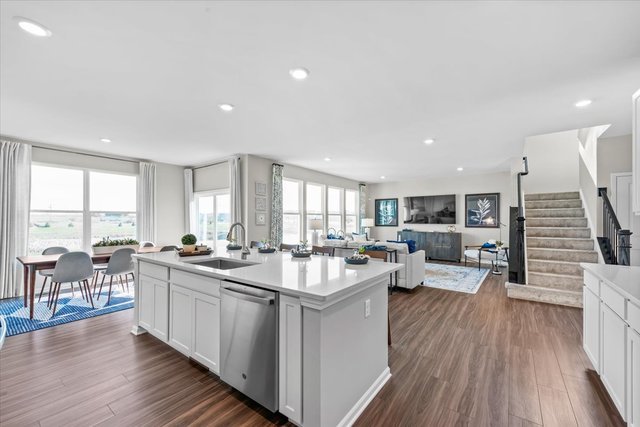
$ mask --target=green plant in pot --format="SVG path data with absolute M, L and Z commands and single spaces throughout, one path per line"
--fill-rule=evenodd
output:
M 197 239 L 195 235 L 191 234 L 186 234 L 182 236 L 181 241 L 183 245 L 183 251 L 186 252 L 194 252 L 196 248 Z

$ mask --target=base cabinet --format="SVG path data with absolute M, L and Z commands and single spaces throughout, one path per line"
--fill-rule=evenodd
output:
M 583 286 L 583 347 L 595 370 L 600 373 L 600 312 L 600 301 L 599 296 L 594 293 L 588 286 Z
M 166 342 L 168 341 L 168 310 L 169 306 L 168 283 L 164 281 L 142 275 L 139 275 L 139 325 L 145 329 L 149 333 L 159 339 Z
M 627 425 L 630 427 L 640 427 L 640 334 L 631 328 L 629 328 L 627 342 L 627 368 L 628 372 L 627 399 Z
M 281 295 L 279 310 L 279 412 L 286 416 L 292 421 L 298 424 L 302 424 L 302 310 L 299 299 Z
M 215 373 L 219 375 L 220 345 L 220 299 L 200 292 L 194 291 L 172 283 L 170 293 L 169 344 L 177 350 L 207 367 Z
M 601 305 L 602 343 L 602 355 L 600 376 L 614 403 L 624 418 L 626 403 L 625 398 L 626 392 L 625 370 L 626 352 L 626 339 L 627 325 L 613 310 L 603 303 Z

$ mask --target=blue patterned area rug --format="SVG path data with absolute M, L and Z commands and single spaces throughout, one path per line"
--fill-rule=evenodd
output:
M 86 302 L 81 296 L 76 285 L 75 298 L 72 298 L 71 293 L 60 295 L 58 302 L 55 316 L 51 317 L 52 312 L 47 306 L 46 295 L 43 295 L 41 302 L 37 303 L 37 294 L 34 309 L 34 318 L 29 320 L 29 308 L 23 306 L 23 297 L 0 300 L 0 314 L 5 317 L 7 325 L 7 336 L 16 335 L 32 331 L 88 318 L 123 310 L 133 308 L 134 304 L 133 287 L 130 283 L 130 292 L 124 292 L 114 287 L 109 305 L 105 306 L 107 299 L 107 292 L 104 288 L 99 300 L 93 297 L 95 308 L 92 308 L 90 303 Z
M 425 277 L 424 286 L 466 293 L 475 294 L 478 290 L 489 272 L 489 269 L 483 268 L 458 266 L 442 264 L 425 263 Z

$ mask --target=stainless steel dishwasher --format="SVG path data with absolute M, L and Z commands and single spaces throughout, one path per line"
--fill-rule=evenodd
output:
M 222 380 L 255 401 L 273 412 L 278 411 L 278 324 L 277 308 L 278 304 L 278 293 L 229 281 L 223 281 L 220 290 L 221 298 L 220 339 L 221 361 L 220 371 Z

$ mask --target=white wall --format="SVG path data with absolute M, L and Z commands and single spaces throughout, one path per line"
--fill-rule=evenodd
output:
M 577 130 L 529 137 L 525 139 L 524 155 L 528 157 L 530 173 L 522 181 L 524 193 L 533 193 L 577 191 L 579 186 L 578 145 Z
M 184 167 L 162 163 L 156 163 L 156 243 L 158 246 L 171 245 L 181 245 L 180 239 L 184 232 Z
M 512 203 L 511 194 L 510 172 L 506 171 L 500 173 L 477 175 L 462 175 L 432 179 L 412 181 L 368 184 L 367 217 L 374 218 L 375 199 L 388 198 L 399 198 L 399 209 L 402 210 L 402 197 L 435 195 L 456 194 L 456 231 L 462 233 L 462 245 L 478 245 L 490 239 L 500 239 L 500 230 L 496 228 L 488 228 L 482 229 L 465 227 L 465 194 L 484 193 L 500 193 L 500 221 L 507 225 L 509 220 L 509 207 Z M 397 231 L 405 228 L 400 211 L 398 227 L 372 227 L 372 236 L 376 239 L 383 241 L 396 239 Z M 406 228 L 418 231 L 447 231 L 447 224 L 407 224 Z M 502 241 L 508 242 L 509 229 L 506 225 L 502 230 Z

